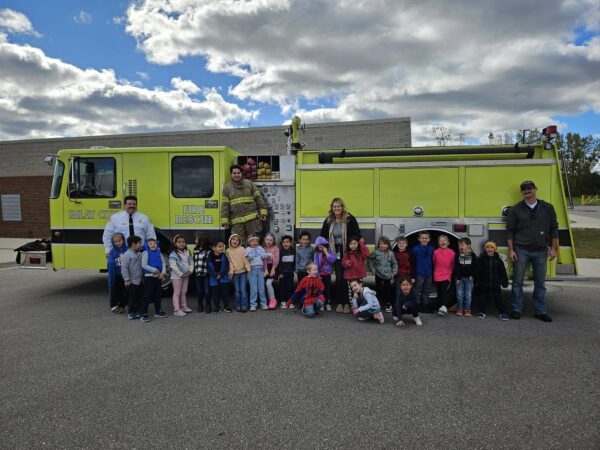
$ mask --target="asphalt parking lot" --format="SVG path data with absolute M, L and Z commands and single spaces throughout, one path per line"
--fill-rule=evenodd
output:
M 397 329 L 391 324 L 359 323 L 344 315 L 327 313 L 312 321 L 290 311 L 206 315 L 195 313 L 183 318 L 157 319 L 145 325 L 108 312 L 104 275 L 89 272 L 27 271 L 5 267 L 0 269 L 1 297 L 0 448 L 417 448 L 450 448 L 599 449 L 600 397 L 598 386 L 600 370 L 600 302 L 597 284 L 579 282 L 551 285 L 547 301 L 554 320 L 550 325 L 526 316 L 520 321 L 502 322 L 490 316 L 484 320 L 423 315 L 424 326 Z M 170 299 L 163 299 L 168 312 Z

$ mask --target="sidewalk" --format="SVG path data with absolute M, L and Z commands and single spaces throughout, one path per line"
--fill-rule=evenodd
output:
M 593 218 L 579 215 L 571 213 L 569 213 L 570 224 L 572 228 L 589 228 L 600 229 L 600 219 Z

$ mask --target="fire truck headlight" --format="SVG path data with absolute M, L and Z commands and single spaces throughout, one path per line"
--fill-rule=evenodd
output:
M 422 216 L 424 212 L 423 208 L 419 206 L 416 206 L 413 210 L 413 214 L 418 217 Z

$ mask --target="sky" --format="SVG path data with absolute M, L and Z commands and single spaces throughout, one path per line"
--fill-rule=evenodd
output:
M 0 140 L 282 125 L 297 113 L 306 124 L 321 122 L 411 117 L 413 145 L 434 145 L 432 127 L 449 127 L 470 143 L 485 142 L 490 132 L 497 134 L 558 124 L 560 131 L 600 137 L 600 0 L 483 0 L 479 1 L 403 0 L 161 0 L 0 0 Z

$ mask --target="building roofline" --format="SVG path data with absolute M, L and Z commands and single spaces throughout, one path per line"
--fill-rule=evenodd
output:
M 0 143 L 6 144 L 45 142 L 72 141 L 90 139 L 106 139 L 153 136 L 157 137 L 166 136 L 173 136 L 195 134 L 208 134 L 221 133 L 225 132 L 230 133 L 275 130 L 281 130 L 288 125 L 282 124 L 277 126 L 250 127 L 244 128 L 222 128 L 195 130 L 187 130 L 164 132 L 154 132 L 136 133 L 103 135 L 92 135 L 73 137 L 63 137 L 37 138 L 0 141 Z M 312 123 L 306 125 L 307 129 L 316 128 L 321 128 L 338 126 L 372 124 L 397 122 L 398 123 L 410 122 L 411 118 L 408 116 L 406 117 L 377 119 L 350 121 L 334 122 Z

